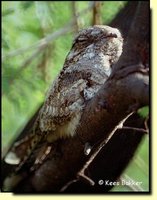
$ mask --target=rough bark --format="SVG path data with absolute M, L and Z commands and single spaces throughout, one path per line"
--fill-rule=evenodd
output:
M 129 29 L 130 31 L 126 34 L 127 38 L 124 48 L 124 52 L 121 58 L 114 68 L 113 73 L 97 94 L 87 105 L 83 114 L 80 125 L 77 130 L 77 136 L 66 140 L 59 140 L 53 144 L 53 150 L 46 161 L 33 173 L 29 173 L 25 180 L 16 187 L 14 192 L 49 192 L 58 193 L 70 180 L 77 180 L 63 191 L 65 192 L 104 192 L 109 191 L 110 187 L 103 188 L 97 185 L 91 186 L 89 180 L 79 174 L 78 173 L 89 159 L 98 151 L 97 155 L 92 161 L 88 168 L 88 176 L 96 183 L 102 176 L 111 180 L 116 180 L 131 158 L 141 139 L 143 133 L 129 132 L 128 131 L 116 132 L 119 123 L 129 116 L 139 108 L 146 105 L 149 105 L 149 78 L 147 69 L 149 65 L 149 3 L 145 2 L 136 2 L 136 11 L 129 14 L 130 20 L 123 21 L 124 27 L 124 31 Z M 87 157 L 84 153 L 84 143 L 88 142 L 94 146 L 91 152 Z M 4 178 L 13 168 L 3 163 L 2 164 Z M 117 26 L 121 23 L 123 15 L 119 15 L 119 20 L 117 19 Z M 139 125 L 137 122 L 137 127 L 141 127 L 143 122 L 138 116 Z M 29 127 L 28 125 L 21 135 L 25 135 L 28 128 L 32 126 L 32 121 Z M 132 9 L 133 3 L 129 3 L 129 8 Z M 94 170 L 101 166 L 99 172 Z M 111 151 L 115 152 L 116 148 L 118 153 L 111 153 Z M 123 33 L 123 25 L 121 30 Z M 121 147 L 122 144 L 126 146 Z M 87 169 L 85 173 L 87 176 Z

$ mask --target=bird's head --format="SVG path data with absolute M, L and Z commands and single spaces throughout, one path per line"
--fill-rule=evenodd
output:
M 123 39 L 119 30 L 118 29 L 107 26 L 101 25 L 97 25 L 84 29 L 82 29 L 77 35 L 74 40 L 72 47 L 73 51 L 80 51 L 85 50 L 90 47 L 94 48 L 95 51 L 101 51 L 104 55 L 109 56 L 111 63 L 112 64 L 113 64 L 117 61 L 121 54 L 122 53 Z

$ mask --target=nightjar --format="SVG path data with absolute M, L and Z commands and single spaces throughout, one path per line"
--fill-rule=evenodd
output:
M 51 143 L 60 138 L 66 138 L 76 136 L 75 131 L 80 121 L 83 110 L 89 100 L 93 98 L 96 93 L 105 82 L 111 73 L 113 64 L 117 62 L 122 52 L 123 39 L 119 30 L 108 26 L 96 25 L 82 30 L 76 35 L 70 51 L 67 56 L 62 69 L 50 88 L 45 101 L 40 111 L 32 131 L 23 139 L 15 143 L 13 147 L 5 157 L 5 162 L 12 164 L 18 165 L 17 170 L 23 165 L 37 145 L 42 139 L 50 143 Z M 38 163 L 40 159 L 37 160 L 33 163 Z

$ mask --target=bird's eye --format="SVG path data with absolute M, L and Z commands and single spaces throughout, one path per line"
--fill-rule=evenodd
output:
M 117 34 L 113 33 L 110 33 L 108 37 L 118 38 L 116 37 L 118 37 Z
M 76 41 L 82 42 L 86 41 L 86 38 L 84 37 L 80 37 L 76 39 L 78 40 Z

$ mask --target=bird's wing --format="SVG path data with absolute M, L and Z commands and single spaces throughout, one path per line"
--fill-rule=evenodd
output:
M 87 88 L 87 80 L 83 78 L 81 73 L 77 73 L 76 71 L 70 74 L 66 73 L 62 74 L 62 72 L 57 78 L 52 87 L 49 91 L 47 97 L 43 106 L 40 112 L 40 128 L 43 132 L 48 131 L 55 131 L 58 127 L 63 125 L 68 121 L 69 121 L 80 112 L 83 107 L 84 103 L 83 93 L 82 93 L 85 88 Z

